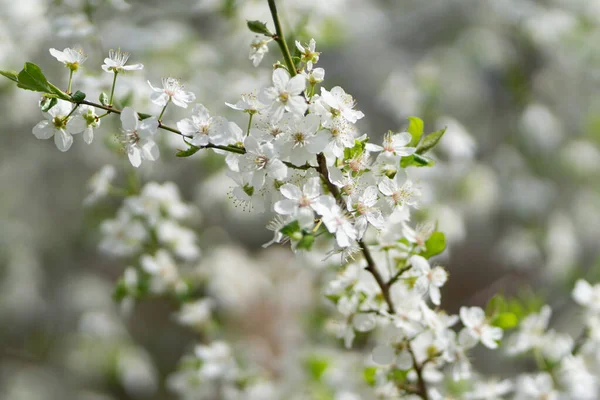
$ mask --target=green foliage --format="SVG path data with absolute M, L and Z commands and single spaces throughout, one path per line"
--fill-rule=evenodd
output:
M 267 28 L 266 23 L 256 20 L 252 21 L 247 21 L 247 25 L 250 30 L 255 33 L 261 34 L 267 36 L 273 36 L 273 33 Z
M 44 93 L 46 97 L 52 98 L 52 97 L 70 101 L 71 100 L 70 96 L 49 82 L 44 75 L 39 67 L 35 64 L 28 62 L 26 62 L 23 69 L 18 73 L 15 71 L 0 71 L 0 75 L 1 75 L 17 83 L 17 86 L 23 89 L 38 92 Z
M 420 167 L 430 167 L 435 165 L 435 161 L 428 157 L 416 153 L 406 157 L 402 157 L 400 164 L 401 168 L 406 168 L 411 166 Z
M 369 386 L 374 387 L 376 383 L 376 378 L 377 368 L 375 367 L 366 367 L 363 371 L 363 377 L 366 382 Z
M 6 71 L 0 70 L 0 75 L 4 76 L 9 79 L 15 82 L 18 82 L 18 73 L 15 71 L 8 70 Z
M 291 237 L 294 233 L 302 231 L 301 230 L 298 220 L 295 220 L 281 228 L 280 232 L 285 235 L 289 237 Z
M 307 371 L 312 379 L 316 381 L 320 381 L 323 375 L 329 367 L 329 360 L 324 357 L 315 355 L 311 355 L 305 360 L 305 364 Z
M 310 234 L 304 234 L 302 238 L 298 243 L 297 245 L 297 249 L 307 250 L 311 249 L 315 239 L 315 235 L 308 233 Z
M 86 97 L 86 94 L 78 90 L 71 96 L 72 100 L 78 103 L 83 101 Z
M 444 233 L 437 231 L 435 231 L 425 243 L 426 250 L 420 255 L 424 257 L 428 258 L 432 257 L 441 253 L 445 250 L 446 246 L 446 239 Z
M 188 149 L 179 151 L 176 153 L 176 157 L 189 157 L 193 155 L 198 152 L 201 148 L 196 146 L 190 145 L 190 147 Z
M 491 325 L 505 329 L 509 329 L 513 328 L 518 325 L 519 321 L 518 316 L 511 312 L 501 312 L 494 317 L 491 322 Z
M 417 117 L 412 116 L 408 118 L 410 122 L 407 131 L 411 134 L 412 138 L 411 142 L 408 145 L 408 147 L 417 147 L 423 134 L 424 128 L 424 124 L 423 120 Z
M 431 133 L 425 136 L 422 141 L 417 148 L 416 153 L 420 155 L 424 154 L 435 146 L 436 146 L 446 131 L 447 128 Z

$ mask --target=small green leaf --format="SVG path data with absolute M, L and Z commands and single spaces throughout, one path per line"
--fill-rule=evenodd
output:
M 447 128 L 431 133 L 424 137 L 422 141 L 417 148 L 416 153 L 419 154 L 424 154 L 435 146 L 438 145 L 437 144 L 444 134 Z
M 418 144 L 422 136 L 424 129 L 424 124 L 423 120 L 417 117 L 408 117 L 410 122 L 407 131 L 411 134 L 412 138 L 411 142 L 408 145 L 408 147 L 417 147 Z
M 306 366 L 311 377 L 316 381 L 320 381 L 323 375 L 329 366 L 329 360 L 323 357 L 315 356 L 314 355 L 309 357 L 306 361 Z
M 42 112 L 48 112 L 52 107 L 56 105 L 58 101 L 55 97 L 44 97 L 41 102 L 40 104 L 40 108 Z
M 297 232 L 300 232 L 301 230 L 299 223 L 296 219 L 290 223 L 286 225 L 282 228 L 280 230 L 281 233 L 289 237 L 290 236 Z
M 198 152 L 201 148 L 196 146 L 191 146 L 190 148 L 186 150 L 182 150 L 176 153 L 176 157 L 189 157 L 193 155 Z
M 411 166 L 420 167 L 430 167 L 435 165 L 435 161 L 428 157 L 420 155 L 416 153 L 406 157 L 402 157 L 400 164 L 401 168 L 406 168 Z
M 309 250 L 311 249 L 315 239 L 314 235 L 310 234 L 305 234 L 302 238 L 298 243 L 296 247 L 298 249 Z
M 518 319 L 516 315 L 510 312 L 501 312 L 491 321 L 491 325 L 498 327 L 502 329 L 510 329 L 515 327 L 518 323 Z
M 83 101 L 85 99 L 86 95 L 86 94 L 78 90 L 71 96 L 72 100 L 78 103 Z
M 502 295 L 498 294 L 490 299 L 486 307 L 486 314 L 489 318 L 502 312 L 506 309 L 506 301 Z
M 102 105 L 107 106 L 109 105 L 109 100 L 108 96 L 105 92 L 101 92 L 99 96 L 99 100 Z
M 376 384 L 376 378 L 377 368 L 375 367 L 366 367 L 363 371 L 363 376 L 366 382 L 369 386 L 374 387 Z
M 26 62 L 24 68 L 18 75 L 18 87 L 28 90 L 47 93 L 51 93 L 52 90 L 46 78 L 39 67 L 32 63 Z
M 154 115 L 143 113 L 138 113 L 139 119 L 142 120 L 152 117 Z
M 446 246 L 446 241 L 444 233 L 436 231 L 430 237 L 425 243 L 426 250 L 421 255 L 426 258 L 432 257 L 441 253 L 445 250 Z
M 4 76 L 9 79 L 15 82 L 18 82 L 18 73 L 15 71 L 9 70 L 5 70 L 7 71 L 0 70 L 0 75 Z
M 250 30 L 255 33 L 262 34 L 266 36 L 273 36 L 273 33 L 267 28 L 266 24 L 260 21 L 256 20 L 252 21 L 247 21 L 247 25 Z

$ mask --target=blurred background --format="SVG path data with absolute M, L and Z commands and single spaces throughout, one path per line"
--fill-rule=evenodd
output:
M 447 311 L 455 313 L 460 305 L 484 305 L 497 291 L 552 305 L 557 323 L 567 327 L 572 316 L 567 296 L 576 278 L 600 279 L 598 247 L 600 240 L 600 0 L 303 0 L 282 0 L 277 3 L 289 38 L 316 39 L 326 87 L 343 86 L 366 116 L 358 126 L 377 142 L 387 130 L 402 131 L 413 114 L 425 120 L 425 131 L 449 127 L 435 154 L 436 167 L 409 172 L 425 193 L 417 220 L 435 220 L 450 242 L 447 252 L 436 261 L 447 268 L 451 277 L 442 294 Z M 172 378 L 181 357 L 198 342 L 198 334 L 175 323 L 173 302 L 158 298 L 140 301 L 126 314 L 111 296 L 128 262 L 99 251 L 101 221 L 113 217 L 123 200 L 115 196 L 84 207 L 90 177 L 106 163 L 116 166 L 116 186 L 127 187 L 153 181 L 178 183 L 182 199 L 196 210 L 186 225 L 195 230 L 201 255 L 191 269 L 202 273 L 207 292 L 215 299 L 221 333 L 267 376 L 285 382 L 288 391 L 312 378 L 297 366 L 316 362 L 311 355 L 328 344 L 327 357 L 341 362 L 328 369 L 326 385 L 347 387 L 343 370 L 362 358 L 360 339 L 354 351 L 347 351 L 324 327 L 331 310 L 320 293 L 327 274 L 321 255 L 297 257 L 285 246 L 261 247 L 273 234 L 264 227 L 270 216 L 247 212 L 230 200 L 232 182 L 225 174 L 222 158 L 206 151 L 186 159 L 175 158 L 176 149 L 186 147 L 174 136 L 161 132 L 161 159 L 134 171 L 116 143 L 118 120 L 105 118 L 91 146 L 78 139 L 67 153 L 60 153 L 51 141 L 36 140 L 30 129 L 42 119 L 36 93 L 17 90 L 9 80 L 0 80 L 0 399 L 167 399 L 183 397 Z M 74 80 L 74 89 L 85 91 L 91 100 L 110 88 L 112 76 L 99 69 L 110 48 L 132 52 L 131 63 L 144 63 L 145 69 L 119 78 L 116 97 L 141 112 L 161 112 L 149 102 L 148 78 L 156 87 L 161 77 L 177 76 L 214 115 L 223 115 L 243 126 L 247 122 L 223 104 L 270 82 L 270 65 L 280 56 L 274 43 L 258 69 L 247 58 L 253 35 L 245 26 L 245 20 L 271 21 L 265 0 L 182 0 L 171 2 L 148 0 L 0 0 L 0 69 L 20 70 L 24 61 L 36 62 L 52 82 L 65 88 L 69 72 L 49 54 L 48 48 L 80 47 L 90 56 Z M 502 374 L 503 363 L 485 363 L 487 353 L 476 356 L 485 373 Z M 171 107 L 164 118 L 171 126 L 186 113 Z

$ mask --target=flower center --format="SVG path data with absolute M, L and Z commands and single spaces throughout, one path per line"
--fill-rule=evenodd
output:
M 310 197 L 304 195 L 300 198 L 299 202 L 299 206 L 302 207 L 306 207 L 310 206 L 312 202 Z
M 53 121 L 52 121 L 56 129 L 64 129 L 66 126 L 67 122 L 65 117 L 63 116 L 57 116 L 53 118 Z
M 265 167 L 268 162 L 268 158 L 266 156 L 262 155 L 259 155 L 255 157 L 254 162 L 258 169 L 261 169 Z
M 289 100 L 289 96 L 288 92 L 281 92 L 279 96 L 279 100 L 280 102 L 285 104 Z

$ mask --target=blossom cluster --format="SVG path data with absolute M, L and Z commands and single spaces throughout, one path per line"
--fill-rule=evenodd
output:
M 325 70 L 317 65 L 321 57 L 315 40 L 295 44 L 298 56 L 292 59 L 282 36 L 257 23 L 248 23 L 253 31 L 265 35 L 252 41 L 249 59 L 258 66 L 274 40 L 283 47 L 285 63 L 274 64 L 270 85 L 244 95 L 235 103 L 225 103 L 245 118 L 242 124 L 213 114 L 175 77 L 163 78 L 161 88 L 149 83 L 149 101 L 163 108 L 158 117 L 141 113 L 128 106 L 119 110 L 114 94 L 118 76 L 144 68 L 142 64 L 128 65 L 129 53 L 111 50 L 101 69 L 114 77 L 110 95 L 100 94 L 100 104 L 86 101 L 86 94 L 72 91 L 73 76 L 87 59 L 80 50 L 49 51 L 70 73 L 66 92 L 48 83 L 38 67 L 31 63 L 19 74 L 1 71 L 22 87 L 45 93 L 39 104 L 45 118 L 31 131 L 38 139 L 53 139 L 59 151 L 68 151 L 79 132 L 90 145 L 103 117 L 119 114 L 121 144 L 133 168 L 161 157 L 157 135 L 160 129 L 179 135 L 185 148 L 176 155 L 188 158 L 204 148 L 224 156 L 234 197 L 244 208 L 274 216 L 268 227 L 275 233 L 268 245 L 289 242 L 296 253 L 321 248 L 329 255 L 340 254 L 336 276 L 327 283 L 324 293 L 338 311 L 330 326 L 347 348 L 352 346 L 358 332 L 373 338 L 367 381 L 380 399 L 413 398 L 440 399 L 457 394 L 445 378 L 469 384 L 458 394 L 469 399 L 499 398 L 512 394 L 515 399 L 556 398 L 597 398 L 596 380 L 600 289 L 583 281 L 577 283 L 572 297 L 586 309 L 586 329 L 581 341 L 548 328 L 551 311 L 549 305 L 518 320 L 514 313 L 463 306 L 456 316 L 442 311 L 442 291 L 449 273 L 432 258 L 445 250 L 446 238 L 433 221 L 415 225 L 413 210 L 419 206 L 421 193 L 418 182 L 410 178 L 409 169 L 435 165 L 427 153 L 436 146 L 446 130 L 424 135 L 423 121 L 412 116 L 406 131 L 384 133 L 382 143 L 372 143 L 368 135 L 361 132 L 360 121 L 364 116 L 353 97 L 341 87 L 325 88 Z M 212 317 L 214 303 L 208 298 L 190 299 L 194 291 L 181 266 L 196 262 L 201 254 L 195 233 L 184 225 L 193 215 L 193 209 L 182 201 L 175 184 L 149 183 L 139 190 L 113 188 L 114 169 L 105 166 L 93 179 L 88 205 L 113 192 L 127 195 L 115 218 L 102 222 L 100 250 L 129 262 L 115 294 L 126 306 L 146 294 L 172 295 L 182 300 L 176 319 L 182 324 L 201 331 Z M 275 396 L 270 385 L 263 382 L 248 382 L 231 349 L 223 340 L 197 346 L 192 355 L 183 358 L 180 370 L 170 380 L 171 389 L 184 395 L 199 386 L 198 397 L 212 398 L 218 392 L 229 398 L 266 398 Z M 508 355 L 535 354 L 543 371 L 538 374 L 525 374 L 516 379 L 486 380 L 475 371 L 468 352 L 480 344 L 492 350 L 500 347 L 506 331 L 519 326 L 509 338 Z M 170 103 L 191 112 L 172 127 L 163 122 Z

